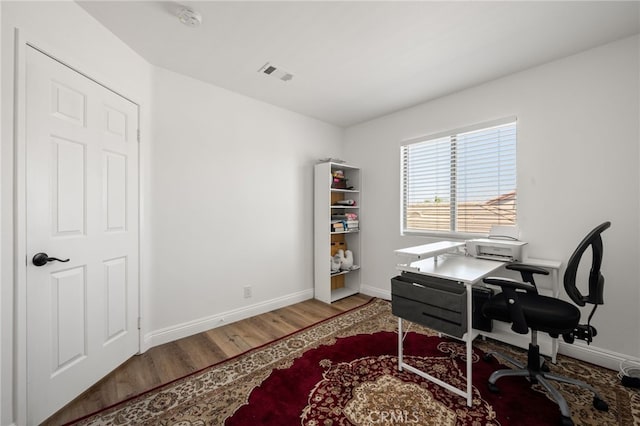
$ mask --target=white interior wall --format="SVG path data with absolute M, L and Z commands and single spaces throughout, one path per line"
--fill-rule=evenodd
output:
M 313 297 L 313 165 L 318 158 L 340 154 L 342 147 L 342 129 L 163 69 L 157 69 L 154 83 L 154 143 L 152 157 L 154 190 L 152 195 L 153 277 L 151 335 L 144 337 L 153 345 L 206 329 L 234 319 Z M 253 295 L 249 300 L 243 297 L 243 286 L 251 286 Z M 264 84 L 286 84 L 278 81 L 265 80 Z
M 18 318 L 24 318 L 24 307 L 17 303 L 16 295 L 24 291 L 24 283 L 19 280 L 20 271 L 13 266 L 19 264 L 14 246 L 21 243 L 14 239 L 14 184 L 14 96 L 14 30 L 18 27 L 20 40 L 30 42 L 52 55 L 131 99 L 140 105 L 141 130 L 143 137 L 141 148 L 141 180 L 143 201 L 148 201 L 149 169 L 147 150 L 150 142 L 149 136 L 151 132 L 150 99 L 152 68 L 149 64 L 72 1 L 52 2 L 21 2 L 1 1 L 1 87 L 2 91 L 0 165 L 0 200 L 2 207 L 0 231 L 1 238 L 0 325 L 0 392 L 1 396 L 0 424 L 25 424 L 21 412 L 25 391 L 24 384 L 17 380 L 18 375 L 24 376 L 24 329 L 17 335 Z M 149 256 L 148 244 L 144 235 L 147 209 L 144 202 L 141 209 L 142 219 L 141 258 L 143 262 Z M 143 267 L 141 271 L 143 283 L 149 281 L 145 279 L 146 272 Z
M 8 382 L 11 375 L 12 353 L 5 354 L 5 350 L 4 345 L 11 341 L 11 329 L 1 326 L 6 322 L 11 322 L 10 314 L 13 312 L 10 306 L 12 301 L 6 299 L 3 283 L 3 266 L 0 260 L 0 383 Z M 10 415 L 11 411 L 10 405 L 5 405 L 5 399 L 10 403 L 12 402 L 11 391 L 7 385 L 0 385 L 0 425 L 4 423 L 5 414 Z M 0 144 L 0 206 L 2 206 L 4 189 L 2 187 L 3 180 L 2 177 L 3 166 L 2 155 L 2 148 Z M 3 236 L 4 229 L 3 218 L 5 215 L 0 207 L 0 241 L 4 241 Z M 0 99 L 4 99 L 5 95 L 2 85 L 2 68 L 0 65 Z M 2 41 L 2 7 L 0 7 L 0 46 L 3 46 Z M 4 136 L 2 129 L 2 103 L 0 100 L 0 137 Z M 2 259 L 3 248 L 3 244 L 0 243 L 0 259 Z
M 632 37 L 497 80 L 347 129 L 345 137 L 345 155 L 357 159 L 369 188 L 363 197 L 361 226 L 363 243 L 362 278 L 366 292 L 389 297 L 390 279 L 396 273 L 393 250 L 427 242 L 428 238 L 400 236 L 400 144 L 405 140 L 515 115 L 518 119 L 518 218 L 522 239 L 529 242 L 530 257 L 557 259 L 566 264 L 570 255 L 587 232 L 605 220 L 612 221 L 612 227 L 603 234 L 605 249 L 603 272 L 606 278 L 605 303 L 596 313 L 594 323 L 599 333 L 590 349 L 639 357 L 640 341 L 636 330 L 640 324 L 639 245 L 639 112 L 639 38 Z

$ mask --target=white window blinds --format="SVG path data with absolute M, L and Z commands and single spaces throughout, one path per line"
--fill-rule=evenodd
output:
M 492 225 L 516 225 L 516 121 L 507 122 L 455 133 L 450 135 L 418 141 L 402 146 L 402 204 L 403 232 L 419 231 L 455 232 L 488 234 Z

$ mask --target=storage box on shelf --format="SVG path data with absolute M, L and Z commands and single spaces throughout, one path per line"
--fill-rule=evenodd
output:
M 361 184 L 360 171 L 357 167 L 339 163 L 328 162 L 315 165 L 314 228 L 314 293 L 316 299 L 329 303 L 356 293 L 360 292 L 360 275 L 359 271 L 360 259 L 360 221 Z M 332 258 L 340 251 L 346 256 L 348 250 L 353 257 L 344 260 L 341 268 L 335 269 L 337 259 Z
M 337 233 L 332 233 L 331 238 L 330 249 L 330 253 L 331 257 L 335 256 L 341 249 L 344 252 L 348 249 L 345 240 L 344 235 Z M 345 278 L 344 273 L 338 270 L 338 272 L 331 271 L 330 284 L 331 291 L 339 289 L 344 287 Z

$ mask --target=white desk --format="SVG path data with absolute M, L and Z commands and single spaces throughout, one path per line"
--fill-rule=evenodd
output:
M 399 270 L 437 277 L 462 283 L 475 283 L 504 266 L 504 262 L 477 258 L 456 254 L 445 254 L 428 258 L 406 265 L 398 265 Z
M 493 274 L 504 266 L 504 262 L 476 258 L 460 254 L 459 249 L 465 244 L 446 241 L 399 250 L 395 252 L 397 257 L 404 261 L 398 263 L 397 269 L 401 271 L 416 273 L 457 282 L 465 286 L 466 290 L 467 320 L 466 332 L 462 338 L 466 345 L 466 390 L 459 389 L 404 362 L 403 357 L 403 345 L 402 318 L 398 317 L 398 367 L 401 371 L 405 369 L 437 384 L 467 399 L 467 405 L 472 407 L 472 343 L 475 337 L 481 334 L 500 340 L 509 340 L 501 338 L 502 334 L 473 330 L 472 325 L 472 286 L 488 276 Z M 551 269 L 552 273 L 552 292 L 554 296 L 558 297 L 558 273 L 561 262 L 527 259 L 526 263 Z M 557 350 L 557 339 L 553 339 L 551 353 L 554 363 Z M 513 332 L 507 334 L 507 336 L 514 336 Z
M 467 309 L 466 318 L 467 322 L 466 331 L 462 339 L 466 344 L 466 390 L 459 389 L 435 377 L 404 362 L 403 357 L 403 344 L 404 336 L 402 330 L 402 318 L 398 317 L 398 367 L 402 372 L 403 368 L 437 384 L 465 398 L 468 406 L 472 407 L 472 342 L 476 336 L 472 327 L 472 306 L 471 289 L 473 285 L 502 267 L 502 263 L 494 261 L 453 254 L 445 254 L 414 262 L 409 265 L 399 266 L 399 269 L 436 277 L 458 282 L 466 286 L 466 301 Z

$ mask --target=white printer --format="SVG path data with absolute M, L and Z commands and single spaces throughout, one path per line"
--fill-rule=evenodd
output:
M 526 242 L 509 240 L 503 240 L 492 238 L 483 238 L 479 239 L 466 240 L 466 249 L 468 254 L 475 257 L 493 260 L 510 261 L 521 261 L 523 258 L 523 247 L 527 244 Z
M 491 230 L 488 238 L 483 238 L 467 240 L 465 244 L 467 253 L 471 256 L 493 260 L 510 261 L 522 261 L 524 257 L 524 247 L 527 243 L 518 240 L 519 234 L 519 229 L 514 226 L 493 226 Z

